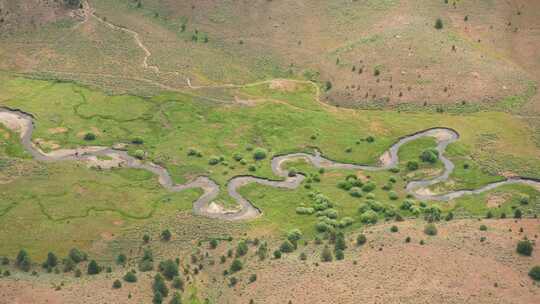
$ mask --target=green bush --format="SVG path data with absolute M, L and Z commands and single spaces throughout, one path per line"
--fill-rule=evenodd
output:
M 208 164 L 211 165 L 216 165 L 220 163 L 220 161 L 219 157 L 215 156 L 211 156 L 209 159 Z
M 184 281 L 178 276 L 177 276 L 173 279 L 172 286 L 173 288 L 181 290 L 184 290 Z
M 402 202 L 400 206 L 400 209 L 405 210 L 410 210 L 411 208 L 414 204 L 414 202 L 410 200 L 406 200 Z
M 325 246 L 322 251 L 321 256 L 321 260 L 324 262 L 329 262 L 333 260 L 333 256 L 331 251 L 329 247 L 327 246 Z
M 424 233 L 428 235 L 433 236 L 437 235 L 438 231 L 435 225 L 431 223 L 429 224 L 427 224 L 424 229 Z
M 231 264 L 230 268 L 230 272 L 233 273 L 237 272 L 241 270 L 242 270 L 243 266 L 242 262 L 238 259 L 235 259 Z
M 172 280 L 174 277 L 179 275 L 178 264 L 172 260 L 168 259 L 159 263 L 159 270 L 167 280 Z
M 353 197 L 362 197 L 363 193 L 362 195 L 362 189 L 358 187 L 352 187 L 351 189 L 350 187 L 349 194 Z
M 408 170 L 410 171 L 414 171 L 418 169 L 419 167 L 419 166 L 418 162 L 414 161 L 408 161 L 406 165 Z
M 306 215 L 310 215 L 314 213 L 315 212 L 314 208 L 306 207 L 297 207 L 295 211 L 296 211 L 297 214 Z
M 163 297 L 167 297 L 169 291 L 164 279 L 160 273 L 159 273 L 154 276 L 154 280 L 152 286 L 154 293 L 160 293 Z
M 261 160 L 267 157 L 267 151 L 265 149 L 261 148 L 256 148 L 254 151 L 253 156 L 255 160 Z
M 100 273 L 102 269 L 95 260 L 91 260 L 88 265 L 87 269 L 87 273 L 90 275 L 95 275 Z
M 374 182 L 370 181 L 368 182 L 367 183 L 363 185 L 362 190 L 365 192 L 370 192 L 374 190 L 375 190 L 376 186 L 376 184 Z
M 32 263 L 30 258 L 27 252 L 23 249 L 21 249 L 18 254 L 16 258 L 15 265 L 20 269 L 23 271 L 27 272 L 31 269 L 31 265 Z
M 526 256 L 531 256 L 533 251 L 533 247 L 532 243 L 528 240 L 523 240 L 518 242 L 516 250 L 519 254 Z
M 92 133 L 86 133 L 84 136 L 84 140 L 87 141 L 92 141 L 96 139 L 96 135 Z
M 336 250 L 335 254 L 336 260 L 343 260 L 344 258 L 344 251 L 340 249 Z
M 161 232 L 161 240 L 165 241 L 169 241 L 170 240 L 172 236 L 171 232 L 167 229 L 166 229 Z
M 390 200 L 397 200 L 399 198 L 398 194 L 394 191 L 390 191 L 388 194 Z
M 129 283 L 133 283 L 137 282 L 137 278 L 136 274 L 132 271 L 129 271 L 124 275 L 123 280 Z
M 360 221 L 363 223 L 370 224 L 374 224 L 377 222 L 378 218 L 378 217 L 377 213 L 371 210 L 368 210 L 360 215 Z
M 515 219 L 519 219 L 522 218 L 522 211 L 518 208 L 514 210 L 514 217 Z
M 397 226 L 393 225 L 390 229 L 390 231 L 394 233 L 397 232 L 399 231 L 397 230 L 399 230 Z
M 280 246 L 280 251 L 284 253 L 289 253 L 294 251 L 294 246 L 289 240 L 285 240 Z
M 300 229 L 293 229 L 289 231 L 287 235 L 287 239 L 294 244 L 295 243 L 300 240 L 303 236 L 303 235 Z
M 248 253 L 248 248 L 247 243 L 243 240 L 242 240 L 238 242 L 236 250 L 236 256 L 239 257 L 243 256 Z
M 134 157 L 140 160 L 146 159 L 145 158 L 146 153 L 142 150 L 135 150 L 133 156 L 134 154 Z
M 532 279 L 536 281 L 540 281 L 540 266 L 535 266 L 533 267 L 532 267 L 528 274 Z
M 443 22 L 441 18 L 437 18 L 434 26 L 436 30 L 437 29 L 439 30 L 443 29 L 444 25 L 443 26 Z
M 365 235 L 363 234 L 359 234 L 356 239 L 356 244 L 359 246 L 364 245 L 366 243 L 367 239 Z
M 121 281 L 117 279 L 117 280 L 114 281 L 112 286 L 114 290 L 115 289 L 118 289 L 122 287 L 122 285 Z
M 433 163 L 437 162 L 438 158 L 438 151 L 434 149 L 429 149 L 424 151 L 421 153 L 420 158 L 423 162 Z
M 279 250 L 275 250 L 273 253 L 274 258 L 276 259 L 280 259 L 282 255 L 281 251 Z
M 479 229 L 482 231 L 487 231 L 487 229 L 488 229 L 486 225 L 481 225 Z
M 170 304 L 182 304 L 181 296 L 180 293 L 176 292 L 175 292 L 172 297 L 169 303 Z

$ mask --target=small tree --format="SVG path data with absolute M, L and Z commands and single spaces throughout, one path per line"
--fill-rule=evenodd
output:
M 284 253 L 289 253 L 294 251 L 294 246 L 290 241 L 286 240 L 280 245 L 280 251 Z
M 523 240 L 518 242 L 516 250 L 519 254 L 526 256 L 530 256 L 532 255 L 533 247 L 532 243 L 528 240 Z
M 398 228 L 396 225 L 393 225 L 390 229 L 390 231 L 394 233 L 397 232 L 398 232 L 399 229 Z
M 165 282 L 163 276 L 159 273 L 154 276 L 154 281 L 152 285 L 152 286 L 154 293 L 160 293 L 163 297 L 167 297 L 168 293 L 168 289 Z
M 167 280 L 171 280 L 176 276 L 178 276 L 179 272 L 177 263 L 169 259 L 168 260 L 160 262 L 159 267 L 160 271 Z
M 261 160 L 267 157 L 267 151 L 264 149 L 259 147 L 254 150 L 253 156 L 255 160 Z
M 172 286 L 173 288 L 178 289 L 183 291 L 184 289 L 184 282 L 182 278 L 178 276 L 173 279 Z
M 282 255 L 281 251 L 279 250 L 275 250 L 273 253 L 274 258 L 276 259 L 280 259 Z
M 331 251 L 328 246 L 325 246 L 322 251 L 321 256 L 321 261 L 325 262 L 329 262 L 333 260 L 332 252 Z
M 172 236 L 171 232 L 167 229 L 166 229 L 161 232 L 161 239 L 164 241 L 168 241 L 170 240 Z
M 91 260 L 88 265 L 87 272 L 90 275 L 95 275 L 100 273 L 101 272 L 101 268 L 95 260 Z
M 536 281 L 540 281 L 540 266 L 535 266 L 533 267 L 532 267 L 528 274 L 532 279 Z
M 435 29 L 439 30 L 443 29 L 444 25 L 442 20 L 441 18 L 437 18 L 436 22 L 435 23 Z
M 303 235 L 300 229 L 294 229 L 290 231 L 289 231 L 287 235 L 287 238 L 291 243 L 295 244 L 301 239 Z
M 127 258 L 125 254 L 119 254 L 116 259 L 116 263 L 119 265 L 125 265 L 127 261 Z
M 346 249 L 346 243 L 345 238 L 343 232 L 338 232 L 336 235 L 335 246 L 335 250 L 336 252 L 341 250 L 342 251 Z
M 406 166 L 409 171 L 414 171 L 418 169 L 419 167 L 419 166 L 418 162 L 414 161 L 408 161 Z
M 231 264 L 230 268 L 230 272 L 232 273 L 240 271 L 243 267 L 243 266 L 242 262 L 238 259 L 235 259 Z
M 336 260 L 343 260 L 344 258 L 344 251 L 342 250 L 336 250 L 335 254 L 336 258 Z
M 118 289 L 122 287 L 122 285 L 121 281 L 117 279 L 117 280 L 114 281 L 112 286 L 114 290 L 115 289 Z
M 135 273 L 133 271 L 129 271 L 124 275 L 123 280 L 129 283 L 133 283 L 137 282 L 137 278 Z
M 356 242 L 358 246 L 364 245 L 366 243 L 367 239 L 365 235 L 363 234 L 359 234 L 356 239 Z
M 515 208 L 514 214 L 514 218 L 517 219 L 521 219 L 522 217 L 522 212 L 518 207 L 516 210 Z
M 248 248 L 247 243 L 243 240 L 238 242 L 236 250 L 236 256 L 238 257 L 243 256 L 248 253 Z
M 256 281 L 257 279 L 257 275 L 255 274 L 251 274 L 249 278 L 249 283 L 252 283 Z
M 43 268 L 53 268 L 57 266 L 58 264 L 58 259 L 56 255 L 52 252 L 49 252 L 47 256 L 46 262 L 45 260 L 43 264 L 42 263 Z
M 92 133 L 86 133 L 84 136 L 84 140 L 88 141 L 92 141 L 96 139 L 96 135 Z
M 20 250 L 16 258 L 16 266 L 23 271 L 27 272 L 31 269 L 31 265 L 32 263 L 30 258 L 26 251 L 23 249 L 21 250 Z
M 209 243 L 211 249 L 213 249 L 217 248 L 218 244 L 218 240 L 216 239 L 212 239 Z
M 153 304 L 162 304 L 163 302 L 163 295 L 158 291 L 154 291 L 154 295 L 152 301 Z
M 428 235 L 433 236 L 437 235 L 438 232 L 436 226 L 434 224 L 430 223 L 431 224 L 427 224 L 424 229 L 424 233 Z
M 182 302 L 180 293 L 176 292 L 175 292 L 172 297 L 170 302 L 168 303 L 171 304 L 182 304 Z
M 481 225 L 479 229 L 482 231 L 487 231 L 487 229 L 488 229 L 486 225 Z
M 148 234 L 144 234 L 146 235 L 143 235 L 143 241 L 146 245 L 150 240 L 150 236 Z

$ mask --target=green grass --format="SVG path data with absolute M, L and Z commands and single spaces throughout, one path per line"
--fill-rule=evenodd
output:
M 0 73 L 0 104 L 28 111 L 36 116 L 36 129 L 33 137 L 57 143 L 62 147 L 74 147 L 82 145 L 112 145 L 119 142 L 128 143 L 128 151 L 143 150 L 149 153 L 148 159 L 167 167 L 176 182 L 180 183 L 201 175 L 208 175 L 222 186 L 233 176 L 247 174 L 276 179 L 271 170 L 269 161 L 273 155 L 302 151 L 311 152 L 316 148 L 329 158 L 344 162 L 364 164 L 376 164 L 381 154 L 401 137 L 427 128 L 443 126 L 457 130 L 461 136 L 458 142 L 449 147 L 448 156 L 456 162 L 457 170 L 452 176 L 452 182 L 442 188 L 474 188 L 501 178 L 499 172 L 511 171 L 524 176 L 539 177 L 540 168 L 539 151 L 530 128 L 523 122 L 510 114 L 497 112 L 480 112 L 463 115 L 339 109 L 315 101 L 315 87 L 305 83 L 296 83 L 296 90 L 288 92 L 270 88 L 267 83 L 223 90 L 226 96 L 246 96 L 257 101 L 250 105 L 211 102 L 204 97 L 205 90 L 186 93 L 166 93 L 149 98 L 130 96 L 111 96 L 95 90 L 74 84 L 15 78 Z M 21 246 L 28 247 L 34 252 L 43 252 L 50 241 L 34 242 L 38 238 L 51 235 L 54 240 L 74 239 L 86 244 L 104 231 L 117 231 L 110 218 L 121 218 L 134 223 L 152 218 L 158 210 L 188 211 L 200 191 L 193 191 L 171 194 L 162 189 L 151 174 L 138 170 L 95 171 L 70 163 L 39 165 L 27 160 L 28 174 L 15 174 L 15 163 L 26 156 L 17 143 L 15 135 L 3 129 L 0 151 L 10 162 L 4 161 L 4 166 L 11 168 L 9 184 L 0 184 L 0 224 L 6 252 L 13 253 Z M 251 184 L 240 191 L 263 211 L 264 215 L 253 222 L 253 229 L 272 229 L 281 233 L 297 226 L 312 235 L 316 216 L 296 215 L 295 207 L 310 204 L 309 192 L 316 190 L 328 196 L 337 206 L 341 218 L 347 215 L 357 220 L 353 228 L 359 225 L 358 205 L 363 199 L 354 198 L 335 185 L 351 172 L 337 170 L 321 174 L 321 183 L 312 183 L 312 189 L 280 190 Z M 405 198 L 403 169 L 399 175 L 387 172 L 367 173 L 379 185 L 373 194 L 385 206 L 395 206 Z M 404 146 L 400 153 L 401 165 L 409 159 L 417 159 L 421 151 L 436 144 L 432 139 L 420 139 Z M 391 201 L 382 186 L 387 183 L 391 175 L 396 175 L 398 180 L 393 189 L 399 195 L 399 200 Z M 262 147 L 269 151 L 266 159 L 258 161 L 253 160 L 252 147 Z M 316 169 L 302 162 L 290 164 L 303 172 L 315 173 Z M 212 156 L 223 157 L 225 161 L 213 166 L 208 163 Z M 86 132 L 96 133 L 97 139 L 89 142 L 82 138 Z M 423 165 L 419 173 L 440 168 L 440 162 L 432 166 Z M 233 203 L 223 190 L 219 198 L 226 205 Z M 198 149 L 202 157 L 187 156 L 190 148 Z M 232 158 L 237 153 L 244 155 L 245 165 Z M 143 139 L 143 145 L 130 144 L 134 138 Z M 67 129 L 65 133 L 56 133 L 51 130 L 60 127 Z M 27 231 L 21 238 L 15 237 L 14 231 Z M 375 140 L 371 144 L 363 139 L 372 135 Z M 476 214 L 485 210 L 472 208 L 471 213 Z M 471 164 L 469 169 L 463 170 L 464 161 Z M 78 241 L 60 245 L 64 249 Z M 95 220 L 100 229 L 91 230 Z M 251 166 L 257 167 L 254 173 L 247 169 Z

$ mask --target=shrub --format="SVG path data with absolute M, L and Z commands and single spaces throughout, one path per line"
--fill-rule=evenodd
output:
M 530 201 L 530 197 L 527 195 L 521 195 L 519 200 L 520 204 L 524 205 L 529 204 Z
M 161 240 L 165 241 L 169 241 L 170 240 L 172 236 L 171 232 L 167 229 L 161 232 Z
M 388 193 L 389 199 L 393 200 L 397 200 L 399 197 L 398 195 L 395 191 L 391 191 Z
M 88 141 L 92 141 L 96 139 L 96 135 L 92 133 L 86 133 L 84 136 L 84 140 Z
M 350 217 L 343 217 L 339 222 L 338 226 L 342 228 L 344 228 L 353 224 L 354 223 L 354 219 Z
M 153 304 L 162 304 L 163 302 L 163 296 L 159 291 L 155 291 L 154 294 L 152 301 Z
M 257 275 L 255 274 L 251 274 L 249 278 L 249 283 L 252 283 L 256 281 L 257 279 Z
M 367 183 L 363 185 L 362 190 L 365 192 L 370 192 L 374 190 L 375 190 L 376 186 L 376 184 L 374 182 L 370 181 L 368 182 Z
M 230 272 L 233 273 L 237 272 L 241 270 L 242 270 L 243 266 L 242 262 L 238 259 L 235 259 L 231 264 L 230 268 Z
M 173 288 L 181 290 L 184 290 L 184 281 L 178 276 L 177 276 L 173 279 L 172 286 Z
M 438 231 L 435 225 L 431 223 L 429 224 L 427 224 L 424 229 L 424 233 L 428 235 L 433 236 L 437 235 Z
M 220 163 L 220 161 L 219 157 L 215 156 L 211 156 L 209 159 L 208 164 L 211 165 L 216 165 Z
M 362 197 L 362 189 L 358 187 L 352 187 L 351 189 L 350 187 L 349 194 L 353 197 Z
M 280 259 L 282 255 L 281 251 L 279 250 L 275 250 L 273 253 L 274 258 L 276 259 Z
M 343 250 L 339 249 L 338 250 L 337 249 L 335 253 L 336 259 L 337 260 L 343 260 L 344 258 L 344 254 Z
M 253 156 L 255 160 L 261 160 L 267 157 L 267 151 L 265 149 L 261 148 L 256 148 L 254 151 Z
M 340 181 L 339 183 L 338 181 L 337 187 L 344 190 L 349 191 L 353 186 L 351 182 L 347 181 Z
M 515 219 L 519 219 L 522 218 L 522 212 L 521 210 L 517 208 L 517 209 L 514 210 L 514 217 Z
M 101 268 L 95 260 L 91 260 L 88 265 L 87 269 L 87 273 L 90 275 L 95 275 L 100 273 L 102 269 Z
M 356 239 L 356 244 L 359 246 L 364 245 L 366 243 L 367 239 L 365 235 L 363 234 L 359 234 Z
M 325 262 L 329 262 L 333 260 L 332 252 L 331 251 L 328 246 L 325 246 L 322 251 L 321 256 L 321 261 Z
M 290 241 L 286 240 L 280 246 L 280 251 L 284 253 L 289 253 L 294 251 L 294 246 Z
M 170 304 L 182 304 L 181 295 L 177 292 L 175 292 L 172 297 L 169 303 Z
M 127 260 L 127 258 L 125 254 L 119 254 L 116 259 L 116 263 L 119 265 L 125 265 L 125 264 Z
M 528 240 L 523 240 L 518 242 L 516 250 L 519 254 L 526 256 L 530 256 L 532 255 L 533 247 L 532 243 Z
M 287 235 L 287 238 L 290 242 L 295 243 L 301 239 L 303 235 L 300 229 L 293 229 L 289 231 Z
M 114 281 L 112 286 L 114 289 L 118 289 L 122 287 L 122 285 L 121 281 L 117 279 L 117 280 Z
M 435 29 L 439 30 L 443 29 L 444 25 L 443 26 L 443 22 L 441 18 L 437 18 L 437 19 L 434 26 L 435 28 Z
M 375 224 L 377 222 L 378 218 L 378 217 L 377 213 L 371 210 L 368 210 L 360 215 L 360 221 L 363 223 L 371 224 Z
M 135 150 L 134 153 L 134 157 L 138 159 L 143 160 L 145 157 L 145 152 L 142 150 Z
M 52 268 L 56 267 L 58 263 L 58 259 L 56 255 L 54 253 L 50 252 L 49 252 L 47 256 L 47 258 L 42 265 L 43 268 Z
M 400 208 L 402 210 L 410 210 L 411 208 L 414 204 L 414 202 L 410 200 L 406 200 L 401 203 Z
M 534 266 L 529 272 L 528 274 L 532 279 L 536 281 L 540 281 L 540 266 Z
M 129 271 L 124 275 L 123 280 L 129 283 L 133 283 L 137 282 L 137 278 L 135 273 L 133 271 Z
M 376 140 L 375 139 L 374 137 L 370 135 L 371 136 L 367 136 L 365 139 L 368 143 L 372 143 Z
M 23 271 L 27 272 L 30 270 L 31 266 L 31 260 L 27 252 L 23 249 L 21 249 L 18 254 L 16 258 L 15 264 L 17 267 Z
M 160 262 L 159 265 L 159 270 L 167 280 L 172 280 L 176 275 L 177 277 L 179 273 L 178 268 L 178 264 L 172 260 L 168 259 L 168 260 Z
M 411 241 L 411 237 L 409 236 L 407 236 L 405 240 L 405 243 L 410 243 Z
M 449 212 L 445 217 L 446 222 L 447 221 L 451 221 L 452 220 L 454 216 L 452 212 Z
M 307 256 L 305 252 L 303 252 L 299 255 L 299 259 L 303 261 L 307 260 Z
M 390 229 L 390 231 L 394 233 L 397 232 L 398 232 L 399 229 L 398 228 L 396 225 L 393 225 Z
M 167 297 L 168 293 L 168 288 L 166 284 L 164 279 L 160 273 L 159 273 L 155 275 L 153 285 L 152 283 L 152 288 L 155 294 L 156 293 L 160 293 L 162 296 Z
M 144 140 L 143 139 L 139 137 L 136 137 L 132 139 L 131 143 L 136 145 L 140 145 L 144 144 Z
M 315 212 L 314 208 L 306 207 L 298 207 L 296 208 L 296 212 L 297 214 L 306 215 L 310 215 L 314 213 Z
M 423 151 L 422 154 L 421 153 L 420 158 L 423 162 L 434 163 L 438 160 L 438 151 L 434 149 L 430 149 Z
M 294 168 L 290 168 L 288 174 L 289 177 L 293 177 L 297 175 L 297 171 L 298 172 L 296 168 L 292 167 Z
M 479 229 L 482 231 L 487 231 L 487 229 L 488 229 L 486 225 L 481 225 Z
M 419 166 L 418 162 L 414 161 L 408 161 L 406 166 L 409 171 L 414 171 L 418 169 L 419 167 Z
M 243 256 L 248 253 L 248 248 L 247 243 L 243 240 L 242 240 L 238 242 L 236 250 L 236 256 L 238 257 Z

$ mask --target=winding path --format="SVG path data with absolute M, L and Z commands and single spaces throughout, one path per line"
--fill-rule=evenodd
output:
M 201 176 L 185 184 L 174 184 L 169 173 L 165 168 L 150 162 L 144 162 L 127 154 L 127 152 L 108 147 L 90 146 L 73 149 L 61 149 L 46 154 L 32 143 L 32 135 L 34 128 L 34 117 L 30 114 L 17 110 L 0 108 L 0 124 L 4 125 L 11 130 L 20 134 L 21 144 L 36 160 L 44 162 L 54 162 L 70 160 L 84 162 L 91 165 L 98 165 L 106 168 L 119 167 L 126 167 L 147 170 L 158 176 L 159 183 L 168 191 L 177 192 L 187 189 L 199 188 L 203 190 L 203 194 L 194 202 L 193 211 L 197 215 L 228 220 L 244 220 L 258 217 L 263 212 L 239 194 L 238 189 L 250 183 L 256 183 L 276 188 L 297 189 L 305 178 L 301 173 L 290 177 L 288 171 L 283 168 L 284 163 L 291 160 L 304 159 L 317 168 L 361 170 L 368 171 L 379 171 L 391 169 L 398 165 L 398 151 L 402 145 L 422 137 L 432 137 L 436 139 L 440 158 L 444 165 L 444 172 L 439 176 L 432 179 L 409 182 L 406 187 L 408 193 L 421 200 L 429 200 L 446 201 L 466 195 L 477 194 L 488 191 L 503 185 L 520 183 L 530 185 L 540 190 L 540 181 L 522 178 L 514 178 L 499 182 L 489 184 L 476 190 L 464 190 L 451 192 L 444 194 L 433 195 L 423 190 L 430 186 L 447 180 L 454 168 L 454 164 L 443 155 L 447 146 L 459 139 L 458 133 L 452 129 L 444 128 L 435 128 L 426 130 L 401 138 L 384 153 L 379 166 L 370 166 L 342 163 L 330 160 L 322 156 L 318 151 L 313 155 L 305 153 L 294 153 L 274 157 L 271 161 L 271 166 L 275 175 L 283 178 L 283 180 L 271 180 L 250 176 L 237 176 L 232 178 L 227 185 L 228 194 L 236 200 L 240 207 L 238 211 L 220 211 L 210 206 L 219 194 L 219 185 L 208 177 Z M 98 160 L 99 156 L 106 156 L 109 160 Z

